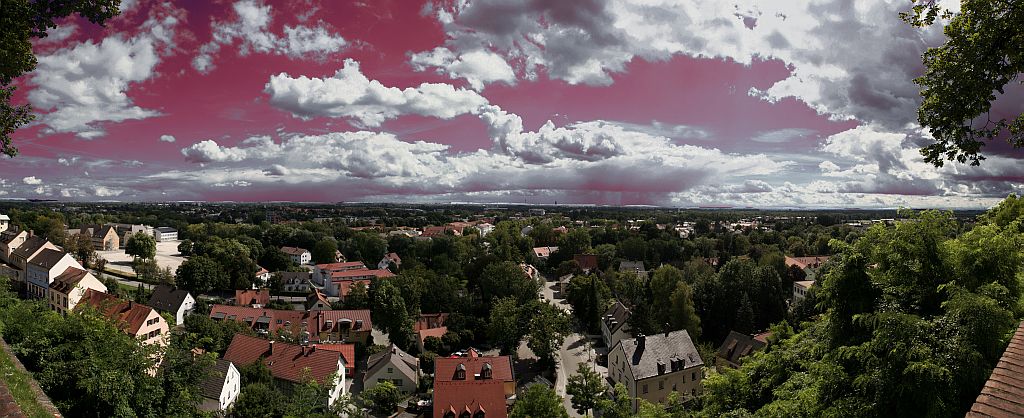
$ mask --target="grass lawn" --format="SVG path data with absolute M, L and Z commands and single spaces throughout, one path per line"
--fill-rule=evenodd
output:
M 46 418 L 50 417 L 46 410 L 37 402 L 34 394 L 29 386 L 30 376 L 23 372 L 17 370 L 5 351 L 0 350 L 0 377 L 6 384 L 13 396 L 15 401 L 27 416 L 33 418 Z

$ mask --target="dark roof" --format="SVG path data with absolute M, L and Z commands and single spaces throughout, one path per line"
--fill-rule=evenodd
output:
M 596 254 L 575 254 L 574 259 L 578 264 L 583 271 L 588 271 L 592 270 L 597 269 L 598 265 L 598 258 Z
M 50 289 L 64 294 L 68 294 L 73 289 L 89 274 L 89 272 L 75 267 L 68 267 L 63 273 L 54 278 L 54 280 L 50 285 Z
M 678 330 L 667 334 L 663 333 L 649 336 L 623 340 L 618 343 L 624 351 L 627 363 L 635 380 L 639 380 L 659 375 L 659 362 L 663 364 L 667 371 L 672 360 L 682 360 L 682 370 L 703 365 L 703 361 L 686 330 Z M 638 343 L 642 338 L 644 347 L 640 349 Z
M 336 351 L 316 349 L 315 346 L 303 346 L 279 342 L 273 342 L 259 338 L 236 334 L 224 355 L 224 359 L 243 366 L 251 364 L 262 359 L 275 378 L 297 383 L 301 382 L 304 373 L 308 370 L 309 376 L 321 384 L 331 383 L 328 378 L 333 374 L 339 372 L 338 363 L 343 354 Z
M 203 397 L 211 399 L 219 400 L 229 370 L 233 362 L 223 359 L 216 359 L 214 366 L 204 379 L 200 383 L 200 389 Z
M 765 343 L 751 336 L 734 331 L 731 331 L 722 344 L 718 349 L 717 356 L 722 358 L 735 365 L 739 364 L 741 358 L 765 347 Z
M 291 255 L 295 255 L 297 256 L 307 252 L 309 251 L 302 248 L 292 247 L 281 247 L 281 251 L 287 254 Z
M 20 236 L 25 231 L 17 230 L 8 230 L 0 233 L 0 242 L 9 245 L 12 241 Z
M 177 230 L 173 228 L 169 227 L 158 227 L 153 229 L 162 233 L 166 233 L 177 232 Z
M 67 254 L 64 252 L 47 248 L 40 252 L 35 256 L 28 260 L 29 264 L 39 266 L 48 269 L 52 268 L 55 265 Z
M 290 283 L 295 280 L 300 281 L 306 281 L 311 279 L 311 272 L 291 272 L 283 271 L 279 273 L 283 282 Z
M 1024 321 L 1018 327 L 1018 328 L 971 409 L 966 417 L 1024 417 Z
M 18 256 L 27 260 L 28 259 L 35 254 L 49 242 L 46 239 L 40 236 L 33 236 L 27 238 L 25 242 L 12 252 L 12 255 Z
M 620 302 L 616 301 L 605 313 L 602 317 L 602 320 L 609 329 L 612 334 L 618 331 L 621 327 L 625 326 L 631 314 L 629 310 Z
M 397 369 L 400 373 L 411 378 L 416 378 L 419 367 L 417 358 L 400 349 L 392 343 L 387 349 L 370 356 L 367 362 L 367 370 L 364 375 L 364 379 L 390 364 Z
M 620 263 L 619 270 L 620 272 L 624 272 L 645 271 L 644 261 L 623 261 Z
M 189 292 L 183 289 L 175 289 L 167 285 L 159 285 L 154 288 L 151 297 L 148 302 L 150 306 L 160 311 L 176 313 L 182 304 L 189 295 Z

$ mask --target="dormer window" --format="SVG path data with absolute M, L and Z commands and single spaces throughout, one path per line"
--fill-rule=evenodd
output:
M 455 380 L 465 380 L 466 378 L 466 368 L 464 364 L 460 363 L 456 368 L 454 377 L 452 378 Z
M 491 379 L 492 377 L 492 367 L 490 363 L 485 363 L 482 368 L 481 373 L 481 378 L 484 379 Z

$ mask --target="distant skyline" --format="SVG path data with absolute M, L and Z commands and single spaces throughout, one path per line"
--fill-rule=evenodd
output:
M 20 198 L 92 201 L 186 201 L 451 202 L 624 205 L 836 208 L 917 207 L 978 208 L 992 206 L 1008 194 L 1024 192 L 1021 155 L 1002 143 L 989 144 L 981 167 L 950 164 L 938 169 L 926 164 L 916 149 L 928 139 L 915 122 L 920 93 L 911 80 L 922 73 L 921 52 L 944 41 L 940 26 L 916 29 L 898 19 L 908 1 L 603 1 L 462 0 L 456 1 L 123 1 L 123 13 L 102 28 L 71 18 L 35 44 L 38 70 L 19 79 L 18 103 L 29 102 L 41 113 L 37 123 L 13 135 L 21 155 L 0 160 L 0 199 Z M 1024 88 L 1015 82 L 995 105 L 995 114 L 1024 112 Z

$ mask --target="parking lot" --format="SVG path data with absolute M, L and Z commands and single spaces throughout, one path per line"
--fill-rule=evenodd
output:
M 177 249 L 180 241 L 156 242 L 156 254 L 155 261 L 160 268 L 169 267 L 173 273 L 184 262 L 185 258 L 180 255 Z M 134 274 L 134 271 L 131 266 L 132 257 L 126 254 L 122 248 L 114 251 L 97 251 L 97 256 L 107 260 L 107 266 L 111 269 L 127 273 Z

